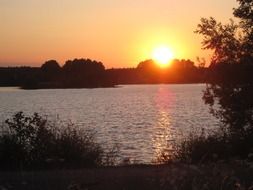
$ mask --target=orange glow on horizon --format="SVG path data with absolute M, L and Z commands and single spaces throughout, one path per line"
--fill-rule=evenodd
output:
M 119 68 L 136 67 L 139 62 L 152 58 L 152 53 L 156 47 L 162 44 L 169 44 L 169 48 L 173 51 L 173 58 L 182 59 L 190 59 L 195 62 L 196 57 L 203 57 L 209 60 L 211 53 L 201 49 L 201 45 L 202 37 L 193 32 L 200 21 L 200 17 L 209 17 L 210 15 L 225 23 L 232 15 L 232 8 L 238 6 L 235 0 L 230 2 L 217 0 L 175 1 L 160 0 L 140 1 L 119 1 L 109 0 L 107 1 L 95 0 L 86 1 L 78 0 L 74 2 L 69 0 L 53 1 L 49 0 L 39 1 L 30 1 L 0 1 L 0 18 L 2 22 L 0 44 L 0 66 L 12 66 L 21 65 L 40 66 L 47 60 L 54 59 L 58 61 L 60 65 L 64 64 L 66 60 L 77 58 L 88 58 L 102 62 L 106 68 Z

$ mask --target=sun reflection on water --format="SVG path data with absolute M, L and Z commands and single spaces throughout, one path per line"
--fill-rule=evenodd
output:
M 155 101 L 157 109 L 157 121 L 154 126 L 155 130 L 154 128 L 155 133 L 153 134 L 152 141 L 153 146 L 154 158 L 158 158 L 160 156 L 164 153 L 166 153 L 170 152 L 173 148 L 173 136 L 171 123 L 171 119 L 170 108 L 175 102 L 174 103 L 174 98 L 168 87 L 164 86 L 162 86 L 158 89 L 156 97 L 155 95 Z

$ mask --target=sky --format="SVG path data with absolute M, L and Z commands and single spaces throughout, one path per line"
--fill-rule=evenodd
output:
M 24 65 L 35 66 L 39 66 L 47 60 L 56 59 L 62 66 L 66 60 L 77 58 L 88 58 L 103 62 L 106 68 L 112 68 L 135 67 L 141 61 L 151 58 L 152 52 L 155 48 L 162 45 L 167 46 L 173 51 L 175 58 L 182 59 L 190 59 L 195 62 L 197 56 L 206 58 L 207 60 L 211 57 L 211 52 L 201 50 L 201 37 L 193 32 L 200 21 L 200 17 L 215 17 L 216 19 L 225 23 L 228 22 L 229 18 L 233 18 L 232 9 L 237 6 L 236 0 L 0 0 L 0 66 L 19 66 Z

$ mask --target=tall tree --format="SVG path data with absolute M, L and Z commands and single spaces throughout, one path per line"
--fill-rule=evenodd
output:
M 234 15 L 240 19 L 240 21 L 237 25 L 232 19 L 228 24 L 223 24 L 217 21 L 212 17 L 208 19 L 202 18 L 200 23 L 197 28 L 196 33 L 203 35 L 203 42 L 202 40 L 203 49 L 214 50 L 209 69 L 209 80 L 203 98 L 206 104 L 210 106 L 213 115 L 220 119 L 224 133 L 232 137 L 249 138 L 253 138 L 253 57 L 253 31 L 253 0 L 238 0 L 239 4 L 239 7 L 234 9 Z
M 240 19 L 240 25 L 243 31 L 243 55 L 244 53 L 243 60 L 245 62 L 252 62 L 253 56 L 253 0 L 237 0 L 239 3 L 239 7 L 234 9 L 234 16 Z

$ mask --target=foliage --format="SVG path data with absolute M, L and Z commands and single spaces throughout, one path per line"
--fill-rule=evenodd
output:
M 62 80 L 64 87 L 77 87 L 75 88 L 88 87 L 90 88 L 95 87 L 102 87 L 106 84 L 104 84 L 105 80 L 105 69 L 102 63 L 101 62 L 93 61 L 89 59 L 75 59 L 73 60 L 69 60 L 63 65 L 62 70 L 63 78 Z
M 210 19 L 204 18 L 201 19 L 201 24 L 198 24 L 197 30 L 195 32 L 204 36 L 203 39 L 202 43 L 203 49 L 209 49 L 214 51 L 211 62 L 212 66 L 213 65 L 224 62 L 235 63 L 240 55 L 239 56 L 240 52 L 239 48 L 240 46 L 240 41 L 236 37 L 238 26 L 234 23 L 233 19 L 229 21 L 231 22 L 225 25 L 222 25 L 222 23 L 218 22 L 212 17 L 208 18 Z
M 249 134 L 242 136 L 239 135 L 232 138 L 228 136 L 223 132 L 219 131 L 219 133 L 217 133 L 206 135 L 204 133 L 197 135 L 190 134 L 190 136 L 182 141 L 177 147 L 172 159 L 181 161 L 185 163 L 198 164 L 211 162 L 224 161 L 232 161 L 238 159 L 243 159 L 245 160 L 250 159 L 250 155 L 252 154 L 253 150 L 252 151 L 253 143 L 252 134 Z
M 68 168 L 91 167 L 102 165 L 102 163 L 104 152 L 100 145 L 94 142 L 94 134 L 86 131 L 77 129 L 76 126 L 71 125 L 58 127 L 36 113 L 31 116 L 27 116 L 22 112 L 18 112 L 12 118 L 5 121 L 5 125 L 0 126 L 2 130 L 0 138 L 0 169 L 34 169 L 57 168 Z
M 253 50 L 253 1 L 251 0 L 237 0 L 239 3 L 239 7 L 235 9 L 234 10 L 234 15 L 238 18 L 240 19 L 240 25 L 243 30 L 244 34 L 243 37 L 243 53 L 244 61 L 248 62 L 252 62 L 253 53 L 252 48 Z
M 62 67 L 58 64 L 56 60 L 49 60 L 44 63 L 40 68 L 31 68 L 32 75 L 26 71 L 21 70 L 21 68 L 17 68 L 14 70 L 11 68 L 0 68 L 0 74 L 6 74 L 1 77 L 0 75 L 0 84 L 9 85 L 10 80 L 14 80 L 12 85 L 21 85 L 21 87 L 25 89 L 44 88 L 86 88 L 109 87 L 113 87 L 115 84 L 115 82 L 111 80 L 110 76 L 108 76 L 103 64 L 100 62 L 94 60 L 86 59 L 81 58 L 81 59 L 68 60 Z M 23 75 L 30 80 L 22 80 Z M 4 73 L 7 72 L 7 74 Z
M 220 129 L 217 133 L 209 135 L 202 134 L 198 135 L 191 135 L 180 144 L 175 152 L 175 158 L 185 162 L 196 163 L 206 162 L 220 160 L 229 160 L 234 158 L 245 159 L 253 152 L 253 62 L 253 37 L 252 39 L 253 29 L 253 0 L 238 0 L 239 4 L 238 8 L 234 9 L 234 15 L 240 19 L 240 23 L 236 24 L 232 19 L 227 25 L 216 21 L 213 17 L 207 19 L 203 17 L 195 32 L 203 36 L 202 44 L 204 49 L 213 50 L 213 54 L 208 71 L 208 82 L 203 97 L 204 102 L 210 107 L 210 112 L 221 121 Z
M 56 60 L 50 60 L 46 61 L 41 67 L 41 70 L 45 72 L 53 73 L 54 72 L 58 72 L 61 68 Z
M 137 78 L 136 83 L 147 83 L 151 84 L 162 83 L 198 83 L 203 82 L 205 77 L 204 78 L 205 69 L 196 67 L 192 61 L 188 59 L 188 60 L 183 59 L 179 60 L 177 59 L 173 59 L 175 60 L 172 60 L 168 67 L 162 68 L 154 61 L 152 60 L 146 60 L 142 62 L 139 63 L 136 69 L 137 73 L 138 75 L 139 73 L 139 78 L 135 77 Z
M 192 61 L 188 60 L 173 60 L 168 68 L 160 68 L 153 60 L 147 60 L 139 63 L 136 68 L 131 68 L 105 69 L 104 65 L 100 62 L 82 58 L 80 59 L 69 60 L 61 67 L 56 60 L 48 60 L 40 67 L 16 67 L 0 68 L 0 86 L 20 86 L 25 89 L 61 88 L 87 88 L 108 87 L 112 87 L 118 84 L 143 84 L 150 83 L 148 84 L 165 83 L 198 83 L 206 81 L 205 74 L 207 69 L 203 67 L 196 67 Z
M 223 25 L 219 23 L 213 18 L 207 19 L 203 18 L 198 26 L 197 33 L 203 35 L 203 48 L 214 50 L 210 68 L 210 77 L 209 82 L 203 96 L 205 103 L 209 105 L 211 109 L 211 113 L 218 118 L 219 118 L 223 125 L 222 128 L 226 130 L 231 136 L 240 135 L 245 135 L 253 130 L 253 102 L 252 98 L 253 92 L 253 63 L 252 48 L 249 52 L 245 47 L 249 44 L 253 43 L 253 40 L 251 36 L 253 21 L 251 17 L 252 15 L 253 5 L 252 0 L 242 1 L 244 0 L 239 0 L 240 6 L 236 9 L 234 9 L 234 14 L 241 19 L 241 25 L 237 25 L 231 20 L 229 24 Z M 238 36 L 238 31 L 242 32 Z

